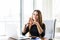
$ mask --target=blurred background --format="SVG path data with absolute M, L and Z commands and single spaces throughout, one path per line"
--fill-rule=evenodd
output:
M 19 36 L 20 37 L 22 29 L 22 28 L 24 25 L 24 24 L 28 22 L 28 18 L 32 15 L 33 10 L 38 9 L 42 12 L 43 20 L 43 21 L 46 20 L 55 20 L 56 18 L 55 29 L 54 27 L 55 31 L 55 38 L 53 39 L 59 39 L 60 37 L 59 33 L 60 35 L 60 24 L 59 26 L 60 22 L 60 8 L 59 3 L 60 5 L 60 0 L 0 0 L 0 37 L 3 38 L 4 38 L 4 36 L 12 37 L 16 37 Z

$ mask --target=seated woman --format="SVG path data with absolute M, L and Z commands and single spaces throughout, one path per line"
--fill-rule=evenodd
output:
M 44 35 L 45 37 L 45 25 L 46 24 L 42 23 L 42 15 L 40 11 L 38 10 L 34 10 L 33 15 L 32 13 L 32 18 L 29 18 L 29 21 L 25 26 L 22 32 L 22 35 L 25 35 L 28 31 L 30 34 L 31 39 L 32 37 L 32 40 L 41 40 L 39 39 L 44 40 L 45 40 Z

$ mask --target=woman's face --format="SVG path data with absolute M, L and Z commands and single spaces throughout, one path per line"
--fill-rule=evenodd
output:
M 34 11 L 32 17 L 34 18 L 32 19 L 36 21 L 37 19 L 38 21 L 38 12 Z

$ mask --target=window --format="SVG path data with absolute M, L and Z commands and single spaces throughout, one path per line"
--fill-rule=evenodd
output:
M 53 0 L 53 16 L 56 20 L 56 25 L 55 30 L 56 28 L 55 33 L 55 37 L 58 38 L 60 37 L 60 34 L 59 36 L 60 32 L 59 29 L 60 31 L 60 5 L 59 7 L 60 1 L 59 3 L 60 0 Z
M 17 30 L 19 26 L 20 28 L 20 0 L 0 0 L 0 35 L 3 35 L 12 36 L 17 34 Z

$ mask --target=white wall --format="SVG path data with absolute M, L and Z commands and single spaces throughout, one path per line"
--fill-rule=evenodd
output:
M 60 5 L 60 0 L 53 0 L 53 14 L 54 18 L 58 19 L 57 20 L 56 27 L 60 27 L 60 7 L 59 3 Z
M 43 12 L 42 10 L 43 6 L 42 8 L 43 4 L 43 0 L 34 0 L 34 8 L 35 10 L 38 9 Z
M 19 27 L 20 27 L 20 0 L 0 0 L 0 27 L 1 29 L 0 29 L 0 34 L 7 35 L 7 36 L 14 36 L 16 35 L 19 34 L 20 31 L 18 33 Z M 3 30 L 1 31 L 1 30 Z M 2 32 L 3 31 L 3 32 Z
M 42 4 L 43 3 L 42 7 L 43 11 L 42 15 L 43 13 L 43 18 L 44 20 L 49 19 L 53 19 L 52 16 L 52 0 L 43 0 Z

